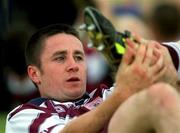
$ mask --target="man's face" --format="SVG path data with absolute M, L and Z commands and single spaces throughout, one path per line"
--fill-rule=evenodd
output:
M 85 56 L 82 44 L 79 39 L 71 35 L 63 33 L 59 34 L 57 34 L 53 36 L 52 36 L 45 40 L 45 45 L 40 58 L 41 62 L 41 70 L 43 71 L 39 71 L 40 75 L 40 81 L 38 85 L 40 92 L 43 97 L 53 98 L 57 100 L 64 101 L 72 100 L 76 99 L 80 97 L 85 93 L 86 89 L 86 80 L 87 68 L 85 60 Z

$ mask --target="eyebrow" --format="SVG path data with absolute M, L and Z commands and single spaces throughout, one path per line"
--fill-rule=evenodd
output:
M 81 51 L 77 50 L 75 50 L 74 54 L 77 55 L 77 54 L 80 55 L 85 56 L 85 53 Z
M 67 51 L 58 51 L 54 53 L 53 53 L 52 57 L 55 57 L 59 55 L 66 55 L 67 53 Z
M 67 51 L 65 50 L 63 51 L 58 51 L 53 54 L 52 57 L 55 57 L 59 55 L 66 55 L 67 53 Z M 79 50 L 75 50 L 73 53 L 73 54 L 78 55 L 80 55 L 85 56 L 84 52 L 83 52 Z

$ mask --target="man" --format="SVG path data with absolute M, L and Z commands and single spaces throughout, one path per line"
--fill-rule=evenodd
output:
M 6 133 L 14 132 L 23 133 L 41 133 L 45 132 L 58 133 L 93 133 L 106 132 L 107 125 L 113 115 L 123 102 L 127 100 L 131 96 L 157 82 L 165 80 L 173 78 L 173 84 L 176 79 L 176 73 L 172 74 L 167 73 L 169 65 L 174 70 L 175 70 L 170 59 L 168 66 L 165 57 L 167 53 L 163 53 L 162 47 L 155 43 L 147 40 L 147 43 L 151 43 L 152 45 L 135 44 L 135 43 L 127 39 L 127 46 L 126 51 L 123 57 L 118 71 L 116 75 L 115 86 L 109 89 L 103 88 L 96 89 L 88 95 L 86 92 L 86 70 L 87 72 L 86 60 L 82 44 L 75 30 L 67 25 L 55 24 L 56 25 L 51 25 L 41 29 L 32 36 L 27 45 L 26 51 L 27 69 L 29 77 L 37 87 L 42 98 L 34 99 L 29 102 L 19 106 L 8 114 L 6 128 Z

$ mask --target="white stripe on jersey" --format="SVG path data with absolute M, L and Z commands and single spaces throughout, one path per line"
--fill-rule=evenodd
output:
M 58 114 L 52 114 L 54 115 L 50 115 L 52 116 L 46 119 L 45 120 L 40 126 L 39 132 L 43 132 L 45 128 L 46 129 L 48 127 L 53 127 L 51 126 L 57 125 L 56 128 L 57 129 L 58 128 L 60 132 L 60 128 L 61 130 L 64 126 L 65 125 L 70 121 L 71 121 L 71 117 L 70 119 L 67 115 L 65 119 L 63 118 L 59 118 Z M 51 131 L 51 133 L 56 133 L 58 132 Z
M 29 131 L 29 125 L 31 125 L 35 118 L 37 118 L 39 114 L 43 112 L 44 111 L 32 109 L 27 109 L 23 110 L 17 113 L 12 117 L 10 121 L 8 121 L 9 115 L 8 116 L 6 122 L 7 123 L 9 124 L 6 124 L 6 133 L 16 133 L 14 132 L 23 133 L 28 133 Z M 18 131 L 16 130 L 17 128 L 18 130 Z

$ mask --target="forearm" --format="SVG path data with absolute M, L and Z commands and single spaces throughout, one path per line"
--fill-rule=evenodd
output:
M 98 133 L 110 119 L 114 113 L 121 103 L 122 103 L 128 98 L 122 93 L 113 93 L 108 99 L 93 110 L 80 116 L 73 120 L 65 126 L 63 130 L 59 133 Z

